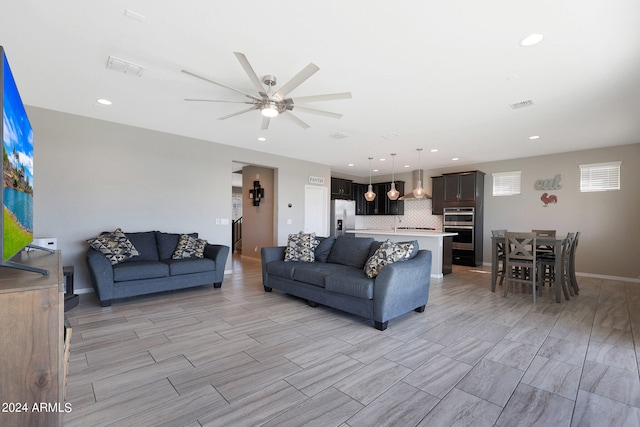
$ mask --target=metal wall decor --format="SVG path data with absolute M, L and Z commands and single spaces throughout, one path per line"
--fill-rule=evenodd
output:
M 254 181 L 253 184 L 253 189 L 249 189 L 249 197 L 253 202 L 253 206 L 259 206 L 261 199 L 264 198 L 264 188 L 261 187 L 259 181 Z

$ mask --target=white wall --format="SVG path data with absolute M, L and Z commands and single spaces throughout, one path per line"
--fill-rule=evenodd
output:
M 304 187 L 310 175 L 323 177 L 330 184 L 330 170 L 327 166 L 219 144 L 32 107 L 26 107 L 34 130 L 34 237 L 57 237 L 64 265 L 74 265 L 76 289 L 90 288 L 84 257 L 87 247 L 85 240 L 103 231 L 120 227 L 126 232 L 157 230 L 168 232 L 197 232 L 210 242 L 231 245 L 231 225 L 216 225 L 216 218 L 231 219 L 232 161 L 262 165 L 279 170 L 277 185 L 276 229 L 278 244 L 285 244 L 288 234 L 299 231 L 304 226 Z M 293 224 L 286 225 L 285 215 L 277 214 L 285 209 Z

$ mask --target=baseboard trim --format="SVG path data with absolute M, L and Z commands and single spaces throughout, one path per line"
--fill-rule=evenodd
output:
M 636 283 L 640 283 L 640 278 L 632 278 L 617 276 L 605 275 L 589 273 L 576 272 L 576 276 L 588 277 L 606 280 L 618 281 Z M 491 263 L 483 263 L 483 266 L 486 267 L 491 268 Z

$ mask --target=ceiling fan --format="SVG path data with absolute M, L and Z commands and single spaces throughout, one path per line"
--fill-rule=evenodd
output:
M 295 123 L 305 129 L 311 127 L 292 113 L 293 110 L 339 119 L 343 115 L 335 113 L 302 106 L 298 103 L 317 102 L 352 98 L 350 92 L 287 98 L 287 95 L 320 69 L 312 62 L 282 86 L 274 93 L 274 87 L 277 83 L 275 76 L 265 75 L 261 82 L 244 54 L 238 52 L 234 53 L 258 93 L 257 95 L 246 92 L 215 81 L 187 70 L 180 70 L 186 74 L 239 93 L 250 99 L 249 101 L 235 101 L 187 98 L 184 101 L 238 103 L 251 105 L 251 107 L 219 118 L 221 121 L 254 110 L 260 110 L 262 114 L 262 130 L 268 129 L 270 119 L 282 115 L 288 117 Z

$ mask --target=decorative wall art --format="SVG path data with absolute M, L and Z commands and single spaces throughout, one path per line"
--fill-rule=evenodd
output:
M 561 174 L 556 174 L 554 178 L 550 179 L 540 179 L 535 182 L 535 190 L 558 190 L 562 188 L 562 186 L 560 183 L 561 178 Z M 543 203 L 543 207 L 547 207 L 551 204 L 555 204 L 559 201 L 557 195 L 545 192 L 541 195 L 540 199 Z

